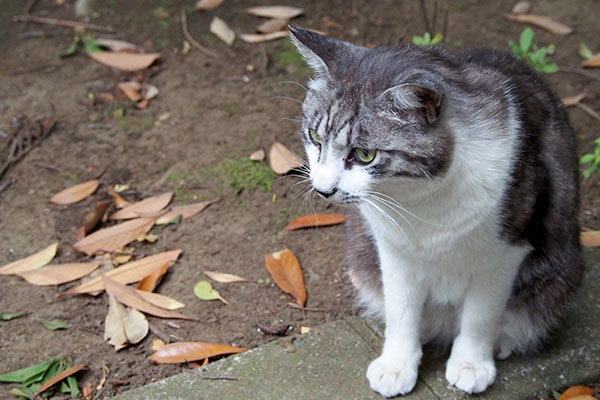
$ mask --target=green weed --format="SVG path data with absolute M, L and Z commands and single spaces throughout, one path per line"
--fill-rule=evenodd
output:
M 429 32 L 425 32 L 423 36 L 413 36 L 412 40 L 413 44 L 420 46 L 433 46 L 437 44 L 441 43 L 444 38 L 442 34 L 440 33 L 434 34 L 436 35 L 432 37 L 430 33 Z
M 298 76 L 310 76 L 310 69 L 306 64 L 303 58 L 297 50 L 295 46 L 290 42 L 285 42 L 284 49 L 275 54 L 278 62 L 282 65 L 288 67 L 291 73 Z
M 580 160 L 581 165 L 585 164 L 589 164 L 586 170 L 582 171 L 585 178 L 589 178 L 592 174 L 598 170 L 600 166 L 600 137 L 595 140 L 596 145 L 593 153 L 589 153 L 582 156 Z
M 526 28 L 522 33 L 519 40 L 519 44 L 513 41 L 509 41 L 512 55 L 517 58 L 526 62 L 535 68 L 539 73 L 551 74 L 557 72 L 559 69 L 557 65 L 549 60 L 546 56 L 554 54 L 555 48 L 554 44 L 551 44 L 545 47 L 538 47 L 535 43 L 535 32 L 530 28 Z

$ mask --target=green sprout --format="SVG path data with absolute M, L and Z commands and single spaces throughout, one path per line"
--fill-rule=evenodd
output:
M 433 46 L 439 43 L 441 43 L 444 38 L 442 34 L 440 33 L 434 34 L 436 35 L 432 37 L 430 33 L 429 32 L 425 32 L 423 36 L 413 36 L 412 40 L 413 44 L 420 46 Z
M 519 40 L 519 44 L 513 41 L 509 41 L 512 55 L 517 58 L 526 62 L 534 67 L 539 73 L 551 74 L 557 72 L 559 69 L 557 65 L 549 60 L 546 56 L 554 54 L 555 48 L 554 44 L 551 44 L 545 47 L 538 47 L 535 43 L 535 32 L 530 28 L 526 28 L 522 33 Z
M 596 145 L 593 153 L 589 153 L 582 156 L 580 160 L 580 165 L 588 164 L 587 169 L 583 171 L 584 178 L 589 178 L 592 174 L 598 170 L 600 166 L 600 137 L 594 141 Z

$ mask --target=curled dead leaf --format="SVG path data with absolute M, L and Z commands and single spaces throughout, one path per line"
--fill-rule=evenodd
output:
M 105 321 L 105 326 L 104 339 L 110 344 L 114 346 L 117 351 L 124 347 L 129 343 L 134 344 L 139 343 L 143 338 L 147 336 L 149 329 L 149 324 L 144 314 L 137 310 L 132 308 L 127 308 L 118 303 L 117 299 L 113 295 L 109 295 L 109 309 Z
M 173 196 L 173 192 L 166 192 L 166 193 L 148 198 L 132 204 L 116 212 L 110 216 L 110 220 L 126 219 L 130 219 L 148 215 L 149 214 L 156 213 L 164 209 L 170 202 Z
M 140 49 L 134 44 L 125 41 L 113 39 L 105 38 L 96 38 L 95 41 L 102 46 L 114 52 L 135 52 Z
M 286 19 L 271 19 L 264 22 L 257 27 L 256 31 L 260 33 L 266 34 L 275 32 L 285 30 L 289 21 Z
M 269 153 L 269 162 L 272 169 L 275 173 L 282 175 L 287 173 L 291 170 L 302 166 L 302 161 L 285 146 L 278 141 L 274 141 Z
M 142 279 L 139 283 L 138 290 L 150 292 L 153 292 L 160 282 L 166 273 L 171 263 L 167 262 L 150 274 Z
M 210 32 L 217 36 L 220 39 L 228 45 L 231 46 L 235 39 L 235 33 L 227 24 L 227 23 L 218 17 L 215 16 L 211 22 L 210 27 Z
M 17 274 L 25 279 L 28 283 L 39 286 L 57 285 L 73 281 L 81 278 L 89 274 L 95 270 L 100 266 L 100 263 L 71 263 L 67 264 L 48 266 L 38 269 Z
M 578 385 L 567 388 L 567 390 L 560 395 L 559 400 L 576 400 L 580 398 L 580 396 L 586 396 L 594 400 L 593 396 L 595 392 L 594 388 Z M 583 398 L 579 400 L 584 400 Z
M 136 239 L 140 234 L 149 232 L 152 228 L 157 218 L 158 217 L 147 217 L 143 218 L 139 218 L 124 222 L 117 225 L 99 230 L 85 237 L 73 245 L 76 250 L 91 255 L 98 251 L 103 251 L 110 252 L 125 246 Z
M 586 232 L 581 232 L 581 236 L 580 240 L 582 245 L 588 247 L 600 247 L 600 231 L 584 231 Z
M 596 67 L 600 67 L 600 53 L 597 53 L 599 54 L 595 54 L 592 58 L 589 59 L 584 61 L 581 65 L 584 67 L 589 68 Z
M 224 283 L 249 282 L 251 282 L 247 279 L 243 278 L 236 275 L 211 271 L 206 271 L 205 269 L 204 274 L 205 274 L 211 279 L 217 282 Z
M 277 32 L 268 33 L 260 34 L 262 33 L 254 34 L 240 34 L 239 36 L 241 40 L 247 43 L 257 43 L 269 41 L 278 39 L 290 36 L 287 31 L 275 31 Z
M 150 356 L 150 360 L 157 363 L 181 363 L 206 359 L 221 355 L 239 353 L 247 351 L 247 349 L 225 345 L 201 342 L 176 342 L 164 346 Z
M 546 30 L 552 33 L 560 35 L 567 35 L 573 32 L 573 29 L 551 18 L 544 16 L 528 14 L 508 14 L 507 17 L 510 21 L 513 21 L 530 24 Z
M 528 13 L 531 9 L 532 6 L 530 1 L 519 1 L 513 6 L 512 13 L 515 14 L 524 14 Z
M 98 201 L 92 210 L 85 214 L 83 221 L 77 232 L 76 240 L 80 240 L 84 238 L 86 234 L 92 231 L 95 227 L 102 219 L 108 209 L 112 203 L 111 201 Z
M 287 230 L 295 230 L 303 228 L 328 226 L 340 224 L 345 222 L 346 218 L 344 214 L 307 214 L 294 219 L 284 228 Z
M 136 102 L 142 99 L 142 97 L 139 92 L 141 89 L 141 85 L 136 81 L 130 81 L 126 82 L 121 82 L 117 84 L 117 88 L 124 93 L 127 98 L 132 101 Z
M 192 217 L 199 213 L 209 206 L 221 200 L 220 196 L 207 201 L 180 206 L 173 207 L 171 210 L 164 214 L 159 217 L 156 222 L 156 225 L 162 225 L 166 224 L 170 222 L 175 218 L 180 215 L 184 220 Z
M 86 198 L 95 192 L 99 184 L 99 180 L 95 179 L 68 188 L 61 191 L 50 198 L 50 202 L 54 204 L 61 205 L 68 205 L 76 203 Z
M 42 267 L 50 262 L 56 254 L 58 247 L 58 242 L 56 242 L 39 252 L 27 257 L 10 263 L 5 265 L 0 268 L 0 275 L 7 275 L 21 273 L 37 269 Z
M 585 97 L 585 93 L 583 91 L 582 93 L 575 95 L 567 97 L 561 99 L 562 104 L 566 107 L 570 107 L 575 106 L 581 102 L 584 98 Z
M 293 7 L 287 6 L 257 6 L 246 9 L 246 13 L 253 15 L 266 18 L 281 19 L 289 20 L 303 14 L 304 10 L 300 8 Z
M 265 261 L 267 270 L 271 275 L 276 284 L 285 292 L 292 295 L 300 307 L 304 307 L 306 302 L 307 295 L 301 267 L 299 262 L 295 255 L 288 249 L 286 249 L 267 255 Z
M 161 308 L 168 310 L 175 310 L 180 309 L 185 307 L 185 304 L 178 301 L 167 296 L 156 293 L 138 290 L 136 289 L 135 291 L 141 298 L 149 303 Z
M 253 161 L 263 161 L 265 158 L 265 151 L 262 149 L 260 149 L 250 154 L 249 158 Z
M 108 186 L 108 189 L 111 194 L 111 195 L 113 197 L 113 201 L 118 210 L 126 207 L 130 205 L 130 203 L 123 198 L 117 191 L 110 186 Z
M 137 71 L 145 69 L 151 65 L 160 57 L 160 53 L 139 53 L 113 52 L 104 51 L 102 52 L 91 52 L 85 53 L 95 61 L 104 65 L 114 68 L 126 71 Z
M 224 1 L 225 0 L 199 0 L 195 5 L 196 10 L 205 11 L 213 10 L 214 9 L 221 5 Z

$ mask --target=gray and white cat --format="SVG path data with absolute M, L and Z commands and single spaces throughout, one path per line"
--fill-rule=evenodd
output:
M 583 270 L 580 257 L 578 214 L 578 173 L 575 138 L 563 107 L 541 77 L 509 54 L 483 49 L 452 55 L 443 49 L 408 46 L 365 48 L 290 26 L 292 40 L 316 74 L 308 84 L 301 127 L 313 189 L 327 199 L 356 206 L 349 216 L 347 236 L 351 275 L 365 309 L 386 321 L 383 353 L 369 365 L 366 375 L 372 389 L 387 397 L 409 393 L 416 384 L 423 343 L 434 341 L 453 343 L 445 374 L 449 383 L 470 394 L 484 391 L 496 379 L 494 356 L 502 360 L 515 351 L 522 352 L 537 346 L 558 323 L 566 302 L 580 282 Z

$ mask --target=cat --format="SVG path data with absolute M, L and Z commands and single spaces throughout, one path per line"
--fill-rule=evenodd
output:
M 385 321 L 385 337 L 381 355 L 369 364 L 366 375 L 372 389 L 387 397 L 410 393 L 416 384 L 423 343 L 433 342 L 452 344 L 445 375 L 450 384 L 468 393 L 480 393 L 494 382 L 496 373 L 494 358 L 505 359 L 513 352 L 524 352 L 539 346 L 559 322 L 567 302 L 579 284 L 583 274 L 578 223 L 578 168 L 575 137 L 563 107 L 543 79 L 526 65 L 508 54 L 488 49 L 476 49 L 453 54 L 441 47 L 363 47 L 290 26 L 290 38 L 313 71 L 302 107 L 301 131 L 313 190 L 328 201 L 349 204 L 347 239 L 351 278 L 366 312 Z

